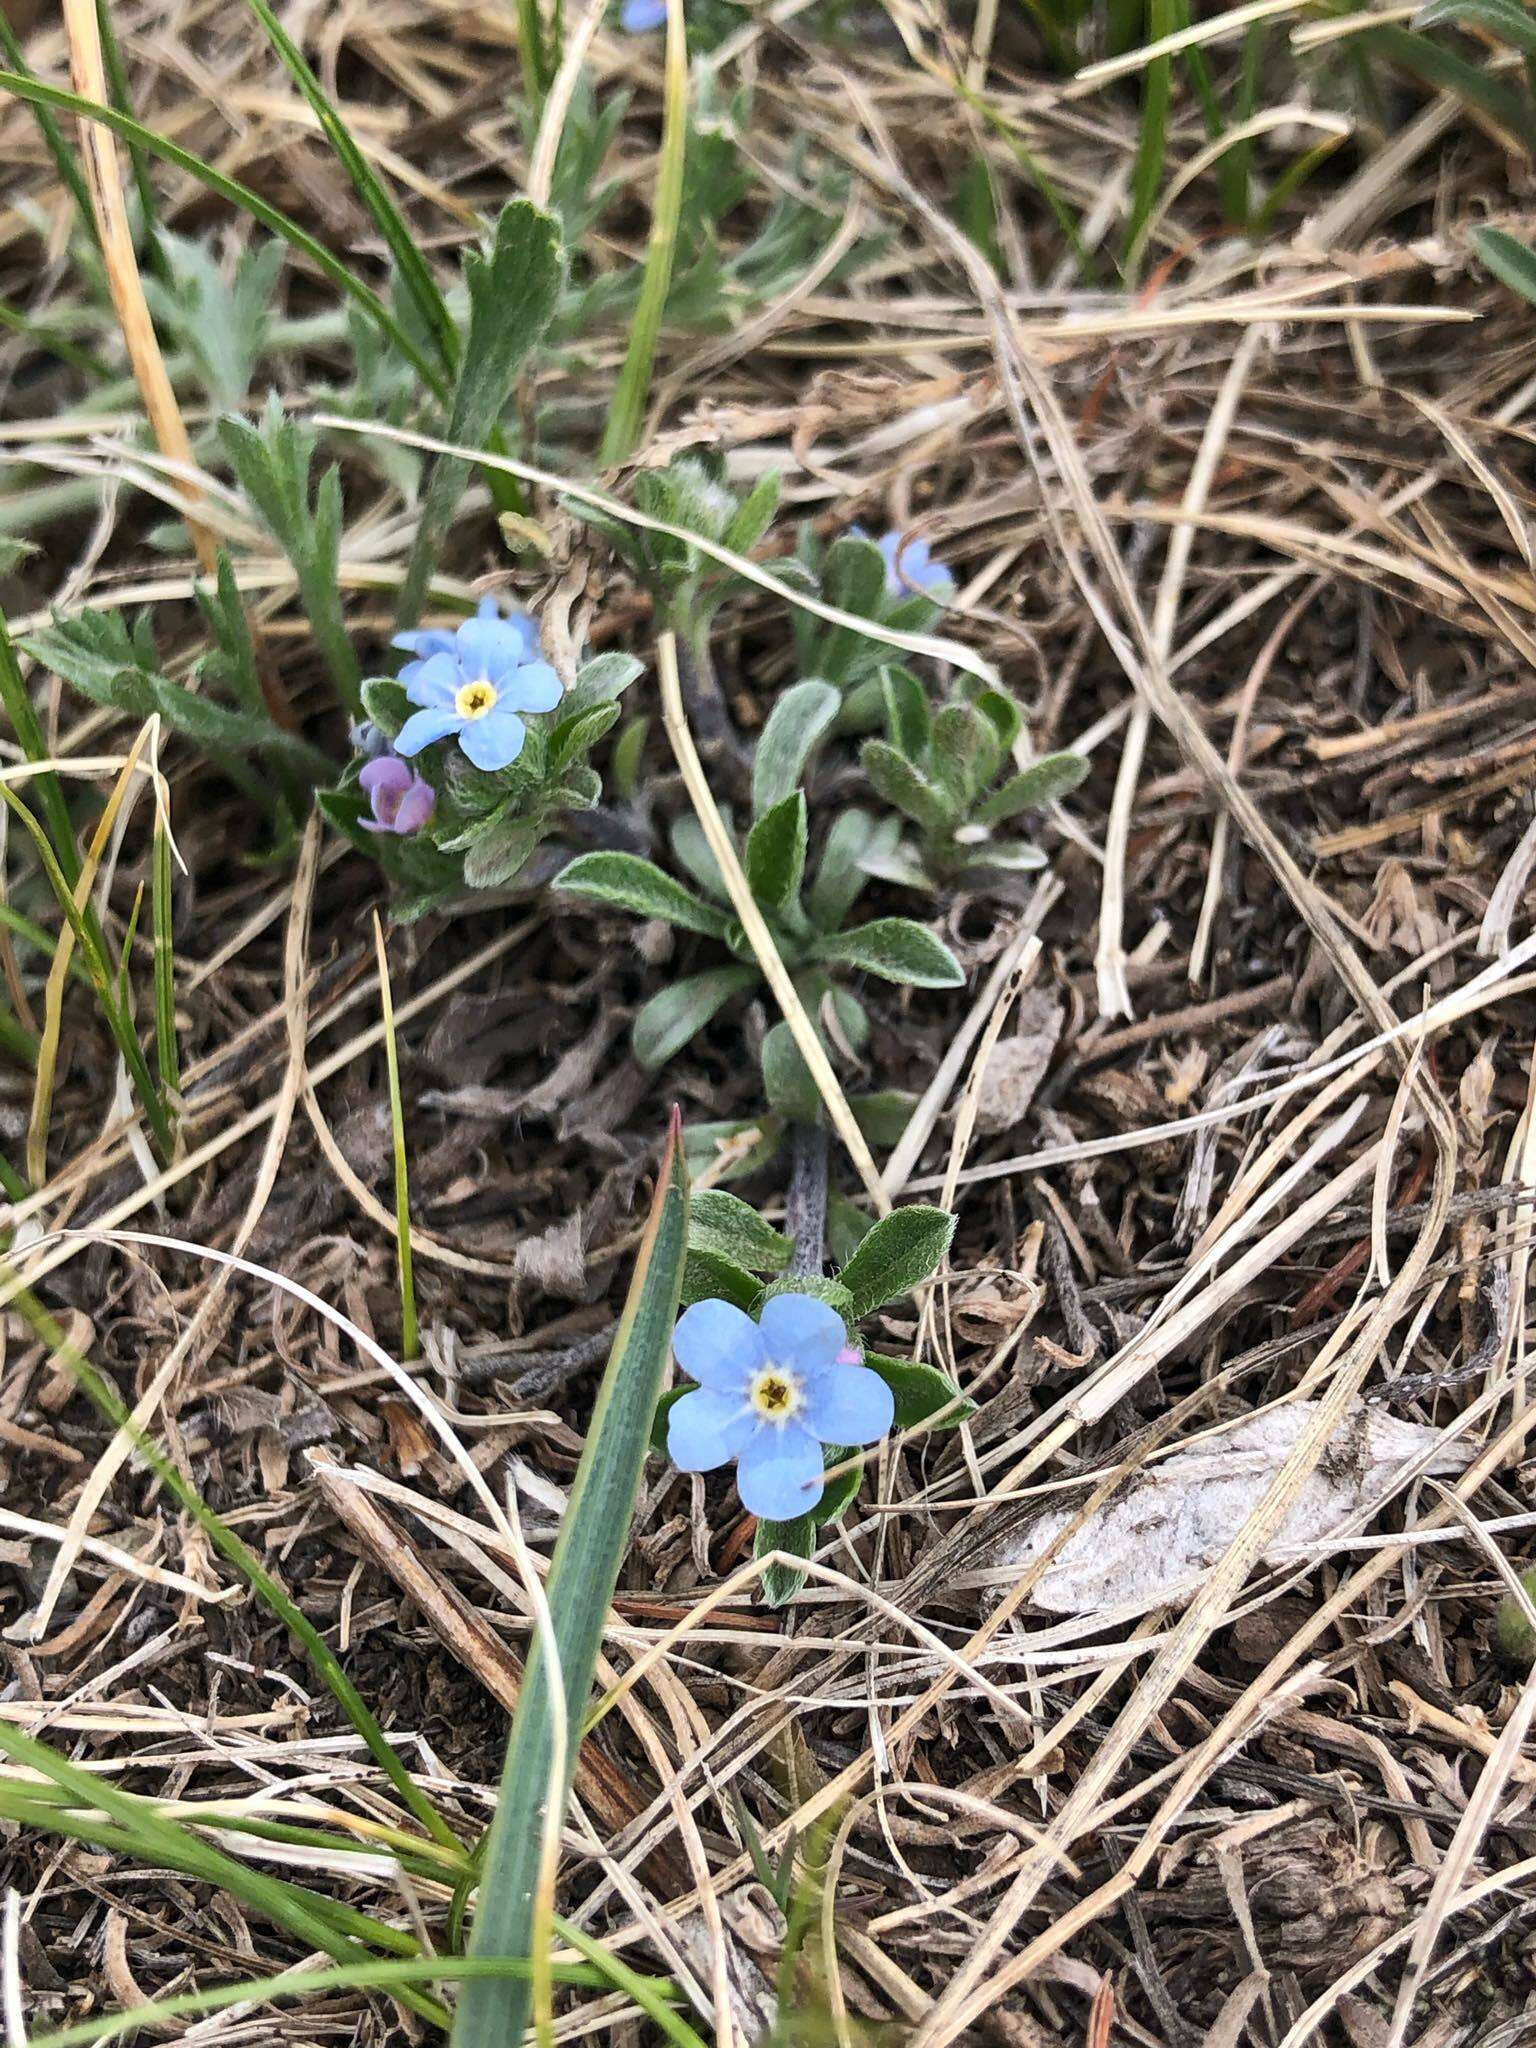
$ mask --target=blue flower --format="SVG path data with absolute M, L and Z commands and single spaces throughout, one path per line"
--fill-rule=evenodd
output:
M 899 530 L 891 529 L 876 543 L 887 564 L 887 593 L 892 596 L 904 596 L 914 591 L 941 600 L 954 592 L 954 579 L 944 565 L 934 560 L 929 542 L 920 538 L 907 539 Z
M 824 1491 L 824 1444 L 841 1447 L 871 1444 L 890 1430 L 894 1417 L 894 1395 L 877 1373 L 854 1359 L 843 1320 L 830 1306 L 810 1294 L 784 1293 L 768 1299 L 756 1323 L 737 1306 L 718 1298 L 697 1302 L 683 1314 L 674 1333 L 673 1351 L 681 1368 L 700 1384 L 676 1401 L 668 1415 L 668 1452 L 682 1471 L 708 1471 L 735 1459 L 739 1494 L 747 1509 L 760 1517 L 786 1521 L 813 1509 Z
M 400 677 L 411 703 L 423 707 L 408 719 L 393 743 L 398 754 L 409 758 L 452 733 L 473 765 L 489 772 L 507 767 L 519 757 L 527 734 L 521 713 L 548 712 L 559 703 L 563 690 L 555 670 L 542 657 L 537 624 L 523 613 L 503 619 L 493 598 L 482 601 L 477 617 L 452 631 L 432 629 L 401 634 L 393 643 L 418 657 L 405 665 Z
M 403 761 L 388 753 L 369 760 L 359 773 L 359 785 L 369 797 L 373 818 L 359 820 L 364 830 L 409 836 L 419 832 L 432 816 L 436 800 L 435 790 Z
M 633 33 L 646 33 L 664 25 L 667 13 L 666 0 L 624 0 L 620 13 L 620 22 L 624 30 Z

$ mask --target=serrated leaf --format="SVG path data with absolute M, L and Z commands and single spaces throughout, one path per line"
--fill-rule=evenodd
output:
M 744 866 L 752 892 L 761 907 L 770 912 L 783 912 L 797 899 L 804 873 L 808 833 L 807 807 L 803 792 L 797 790 L 762 815 L 753 826 L 746 842 Z
M 882 1378 L 891 1389 L 895 1399 L 895 1427 L 903 1430 L 913 1428 L 943 1410 L 949 1410 L 935 1429 L 955 1428 L 978 1412 L 976 1405 L 946 1374 L 927 1364 L 867 1353 L 864 1362 Z
M 886 741 L 871 739 L 860 749 L 860 761 L 868 780 L 883 799 L 905 814 L 925 832 L 944 832 L 953 824 L 958 811 L 952 795 L 920 771 L 903 753 Z
M 1058 752 L 1043 758 L 1012 778 L 983 802 L 974 813 L 979 823 L 998 823 L 1028 810 L 1042 808 L 1078 786 L 1088 774 L 1090 765 L 1085 757 L 1069 752 Z
M 652 997 L 636 1015 L 632 1035 L 633 1050 L 642 1067 L 658 1068 L 682 1049 L 732 997 L 753 986 L 759 978 L 757 968 L 743 965 L 711 970 L 671 985 Z
M 590 853 L 577 857 L 559 875 L 556 886 L 563 891 L 622 908 L 643 919 L 658 919 L 712 938 L 723 937 L 728 921 L 724 913 L 691 893 L 652 862 L 635 855 L 616 851 Z
M 855 1320 L 910 1291 L 937 1270 L 953 1238 L 956 1220 L 952 1213 L 921 1203 L 897 1210 L 874 1224 L 839 1277 L 853 1299 Z
M 720 1189 L 701 1190 L 692 1200 L 689 1243 L 691 1251 L 706 1251 L 724 1255 L 752 1273 L 778 1273 L 788 1264 L 793 1248 L 791 1240 L 768 1224 L 751 1205 Z
M 817 959 L 861 968 L 894 982 L 915 987 L 936 988 L 964 986 L 965 974 L 946 945 L 925 927 L 904 918 L 881 918 L 846 932 L 820 937 L 812 949 Z
M 565 275 L 565 258 L 556 217 L 524 198 L 507 204 L 498 218 L 490 252 L 472 251 L 463 259 L 470 304 L 470 321 L 445 439 L 456 444 L 483 449 L 497 428 L 523 362 L 542 337 L 554 312 Z M 470 466 L 461 456 L 438 456 L 417 528 L 400 600 L 400 624 L 414 625 L 446 530 L 468 478 Z
M 841 702 L 838 692 L 825 682 L 812 679 L 796 683 L 778 699 L 759 737 L 753 763 L 753 813 L 760 817 L 799 788 L 811 752 L 835 719 Z

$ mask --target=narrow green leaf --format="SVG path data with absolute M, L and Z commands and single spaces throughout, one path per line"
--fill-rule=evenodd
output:
M 978 822 L 989 824 L 998 823 L 1025 811 L 1042 808 L 1078 786 L 1088 774 L 1090 765 L 1085 757 L 1069 752 L 1059 752 L 1043 758 L 1013 777 L 979 806 L 974 814 Z
M 792 1122 L 814 1123 L 822 1116 L 823 1104 L 815 1080 L 787 1022 L 779 1021 L 765 1035 L 761 1051 L 761 1062 L 765 1097 L 771 1109 Z
M 744 865 L 754 897 L 765 911 L 782 913 L 797 899 L 804 873 L 808 835 L 808 815 L 804 793 L 797 790 L 762 815 L 751 829 L 746 843 Z
M 1420 30 L 1448 24 L 1463 27 L 1481 29 L 1502 43 L 1528 54 L 1536 53 L 1536 17 L 1518 0 L 1432 0 L 1414 18 L 1413 27 Z
M 947 1211 L 928 1205 L 911 1205 L 880 1219 L 871 1228 L 838 1278 L 852 1298 L 855 1321 L 887 1302 L 906 1294 L 937 1270 L 951 1243 L 957 1219 Z
M 779 697 L 758 739 L 753 764 L 753 812 L 759 818 L 791 795 L 801 784 L 810 755 L 835 718 L 842 702 L 838 692 L 825 682 L 806 679 L 793 685 Z
M 894 982 L 917 987 L 938 988 L 963 986 L 966 976 L 947 946 L 925 927 L 905 918 L 882 918 L 845 932 L 818 938 L 813 949 L 816 959 L 859 967 Z
M 176 1098 L 180 1088 L 179 1057 L 175 1016 L 175 966 L 172 889 L 173 883 L 170 833 L 157 810 L 152 848 L 152 916 L 157 1072 L 162 1099 Z
M 547 1586 L 568 1740 L 560 1752 L 549 1664 L 541 1634 L 535 1633 L 507 1752 L 501 1790 L 486 1849 L 470 1951 L 471 1956 L 532 1956 L 536 1933 L 535 1897 L 547 1833 L 561 1828 L 604 1628 L 623 1556 L 676 1319 L 688 1234 L 688 1191 L 679 1114 L 675 1111 L 649 1220 L 552 1561 Z M 522 2039 L 530 2011 L 530 1989 L 523 1983 L 476 1982 L 465 1989 L 452 2031 L 453 2048 L 502 2048 Z
M 838 813 L 828 832 L 815 877 L 807 896 L 806 909 L 815 929 L 832 932 L 838 928 L 870 878 L 862 863 L 881 834 L 881 823 L 861 809 L 851 807 Z
M 654 863 L 636 855 L 612 850 L 578 856 L 559 875 L 556 886 L 564 891 L 615 906 L 647 919 L 660 919 L 686 930 L 721 939 L 730 921 L 725 911 L 696 897 Z
M 116 110 L 15 71 L 0 71 L 0 89 L 36 106 L 55 108 L 99 122 L 123 139 L 141 147 L 188 174 L 223 199 L 249 213 L 312 262 L 336 286 L 357 303 L 393 346 L 413 365 L 439 399 L 447 394 L 435 369 L 377 295 L 301 226 L 246 186 L 220 172 L 192 152 Z
M 1536 250 L 1501 230 L 1481 228 L 1473 232 L 1473 241 L 1480 258 L 1497 279 L 1536 306 Z
M 600 465 L 608 469 L 629 458 L 639 440 L 661 326 L 671 283 L 683 201 L 688 122 L 689 71 L 682 5 L 677 3 L 668 10 L 665 65 L 663 127 L 647 255 L 625 359 L 613 396 L 599 454 Z
M 860 761 L 865 774 L 879 796 L 914 821 L 925 832 L 944 832 L 956 821 L 956 807 L 951 795 L 919 770 L 906 755 L 885 740 L 871 739 L 860 749 Z
M 643 1067 L 654 1068 L 662 1066 L 688 1043 L 732 997 L 755 985 L 759 977 L 755 966 L 738 965 L 715 969 L 693 976 L 660 991 L 645 1004 L 635 1018 L 632 1035 L 633 1052 Z
M 431 333 L 445 373 L 453 375 L 459 360 L 459 338 L 452 316 L 421 251 L 417 240 L 305 58 L 265 0 L 247 1 L 310 106 L 389 249 L 424 327 Z

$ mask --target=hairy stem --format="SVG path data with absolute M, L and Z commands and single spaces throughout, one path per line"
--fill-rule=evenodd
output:
M 828 1196 L 828 1134 L 825 1125 L 796 1121 L 790 1125 L 791 1173 L 786 1199 L 786 1232 L 795 1243 L 787 1274 L 792 1278 L 819 1277 L 823 1274 Z

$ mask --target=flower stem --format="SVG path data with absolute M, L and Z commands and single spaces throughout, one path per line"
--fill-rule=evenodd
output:
M 796 1121 L 790 1125 L 791 1175 L 786 1198 L 786 1232 L 795 1243 L 787 1274 L 792 1278 L 819 1277 L 823 1274 L 828 1193 L 828 1135 L 825 1125 Z

